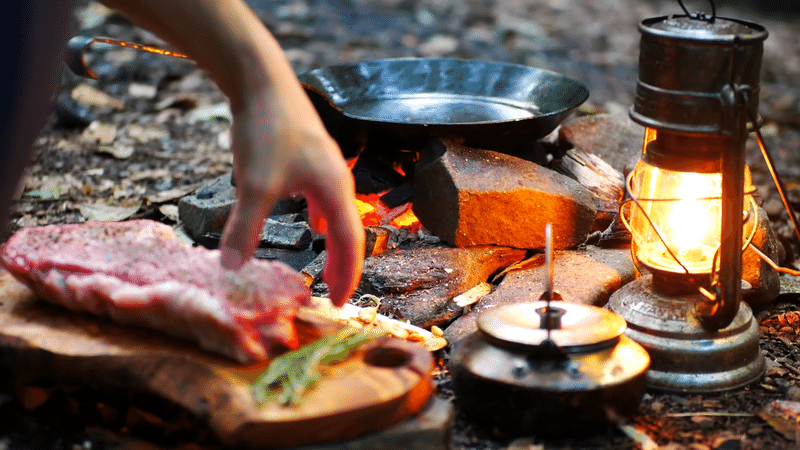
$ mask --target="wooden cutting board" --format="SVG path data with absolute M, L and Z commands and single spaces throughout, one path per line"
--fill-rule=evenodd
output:
M 429 351 L 412 343 L 392 338 L 379 339 L 370 347 L 327 369 L 323 378 L 305 395 L 301 404 L 294 406 L 281 405 L 275 401 L 257 405 L 252 399 L 249 385 L 269 363 L 243 366 L 199 350 L 191 345 L 146 329 L 119 326 L 101 318 L 69 311 L 35 299 L 31 291 L 0 268 L 0 365 L 12 370 L 24 381 L 52 380 L 68 383 L 79 383 L 110 389 L 145 392 L 170 400 L 207 421 L 223 443 L 244 448 L 263 448 L 296 446 L 350 438 L 388 427 L 419 412 L 433 393 L 431 377 L 433 358 Z M 331 330 L 327 324 L 297 321 L 302 340 L 309 341 Z

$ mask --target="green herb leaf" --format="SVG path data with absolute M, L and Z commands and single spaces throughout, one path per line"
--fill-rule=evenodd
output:
M 303 394 L 309 390 L 313 384 L 321 378 L 320 366 L 334 364 L 342 361 L 347 358 L 350 353 L 366 341 L 385 335 L 386 331 L 380 328 L 372 327 L 359 328 L 351 327 L 346 327 L 334 335 L 323 337 L 305 346 L 274 359 L 266 370 L 251 386 L 255 401 L 260 403 L 276 398 L 283 404 L 296 404 L 300 402 Z

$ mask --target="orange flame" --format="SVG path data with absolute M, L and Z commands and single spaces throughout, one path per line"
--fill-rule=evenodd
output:
M 418 219 L 413 213 L 410 202 L 395 208 L 388 208 L 384 203 L 380 201 L 380 197 L 389 191 L 372 194 L 356 194 L 356 205 L 364 226 L 370 226 L 391 225 L 399 229 L 407 229 L 411 231 L 417 231 L 422 227 Z

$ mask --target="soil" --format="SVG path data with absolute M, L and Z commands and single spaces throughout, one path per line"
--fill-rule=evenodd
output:
M 232 170 L 224 97 L 206 74 L 187 61 L 116 48 L 98 50 L 89 60 L 99 80 L 89 80 L 65 73 L 56 111 L 36 142 L 35 153 L 9 227 L 12 232 L 19 227 L 84 221 L 91 217 L 118 219 L 144 217 L 175 224 L 177 200 L 207 181 Z M 297 72 L 338 63 L 398 56 L 442 56 L 515 62 L 555 70 L 583 81 L 593 94 L 577 114 L 625 111 L 631 103 L 635 85 L 638 48 L 637 23 L 644 18 L 681 11 L 674 2 L 623 0 L 606 1 L 522 0 L 514 2 L 479 0 L 253 0 L 249 2 L 280 41 Z M 800 446 L 795 437 L 796 423 L 786 431 L 758 415 L 774 400 L 800 401 L 800 294 L 800 289 L 786 288 L 776 301 L 755 311 L 761 326 L 761 348 L 769 365 L 764 379 L 743 388 L 712 395 L 645 394 L 639 414 L 628 421 L 640 434 L 638 442 L 615 427 L 594 435 L 557 441 L 500 437 L 459 413 L 450 439 L 453 450 L 508 449 L 608 449 L 637 448 L 688 449 L 791 449 Z M 96 391 L 85 386 L 28 385 L 8 374 L 0 374 L 0 449 L 85 449 L 133 447 L 216 448 L 217 444 L 197 420 L 158 399 L 132 399 L 125 394 Z M 794 208 L 800 207 L 800 9 L 794 0 L 767 2 L 720 0 L 718 14 L 761 22 L 771 33 L 765 45 L 761 110 L 765 136 Z M 751 141 L 749 160 L 761 200 L 786 251 L 781 264 L 794 268 L 799 245 L 757 149 Z M 164 42 L 90 1 L 80 8 L 75 24 L 78 33 L 162 46 Z M 446 351 L 436 378 L 440 396 L 451 397 Z M 76 87 L 96 89 L 112 97 L 105 100 L 94 94 L 82 94 Z M 783 278 L 786 286 L 796 285 L 792 277 Z

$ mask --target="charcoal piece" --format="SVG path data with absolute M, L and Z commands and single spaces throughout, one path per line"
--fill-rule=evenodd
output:
M 413 188 L 411 184 L 405 183 L 387 193 L 380 197 L 380 201 L 387 207 L 391 209 L 395 208 L 411 201 L 413 196 Z
M 317 255 L 316 253 L 310 250 L 303 250 L 299 251 L 273 248 L 257 248 L 254 253 L 254 257 L 258 259 L 271 260 L 278 260 L 285 263 L 297 271 L 301 270 L 314 260 Z
M 305 198 L 298 195 L 280 199 L 275 202 L 269 216 L 291 214 L 304 214 L 307 204 Z
M 326 251 L 322 251 L 311 261 L 301 269 L 301 274 L 305 280 L 306 286 L 311 286 L 315 283 L 321 280 L 322 273 L 323 273 L 327 255 Z
M 261 247 L 268 247 L 295 250 L 300 250 L 307 249 L 312 240 L 312 232 L 307 222 L 287 223 L 280 222 L 269 217 L 265 222 L 260 238 L 260 243 Z
M 363 194 L 376 193 L 395 188 L 403 183 L 403 176 L 393 168 L 391 164 L 381 161 L 374 157 L 367 154 L 362 154 L 355 164 L 352 171 L 355 181 L 356 191 Z

